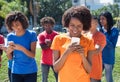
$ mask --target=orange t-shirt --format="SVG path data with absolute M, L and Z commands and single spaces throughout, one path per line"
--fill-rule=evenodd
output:
M 95 79 L 100 80 L 102 76 L 102 52 L 99 53 L 94 55 L 93 54 L 92 61 L 92 67 L 90 75 L 91 78 Z M 104 47 L 106 44 L 106 39 L 105 35 L 100 32 L 96 32 L 92 37 L 94 41 L 94 45 L 98 44 L 99 45 L 104 48 Z
M 60 70 L 58 74 L 58 82 L 90 82 L 90 78 L 89 75 L 84 68 L 83 65 L 82 59 L 80 54 L 75 52 L 72 53 L 68 55 L 70 56 L 68 56 L 64 65 Z M 62 34 L 60 35 L 55 36 L 55 37 L 52 43 L 51 48 L 51 49 L 55 50 L 59 50 L 60 52 L 60 56 L 62 56 L 64 52 L 67 48 L 71 41 L 70 37 L 67 37 L 69 36 L 63 34 L 62 36 Z M 85 55 L 86 57 L 87 55 L 88 50 L 94 50 L 94 45 L 93 40 L 91 40 L 83 36 L 81 36 L 80 39 L 80 45 L 84 47 Z

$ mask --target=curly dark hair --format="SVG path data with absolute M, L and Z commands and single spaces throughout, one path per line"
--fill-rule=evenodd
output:
M 71 18 L 77 18 L 83 25 L 83 29 L 84 31 L 88 31 L 90 29 L 91 25 L 91 17 L 92 19 L 89 9 L 84 6 L 76 6 L 78 7 L 75 6 L 73 7 L 72 7 L 65 11 L 65 12 L 62 17 L 62 22 L 63 26 L 68 28 Z
M 22 25 L 23 29 L 27 29 L 29 25 L 27 17 L 21 12 L 19 11 L 13 11 L 7 15 L 5 19 L 5 23 L 6 27 L 10 30 L 14 30 L 12 28 L 12 22 L 17 21 L 19 21 Z
M 55 22 L 54 18 L 50 17 L 43 17 L 40 21 L 40 23 L 43 27 L 44 24 L 49 24 L 54 25 L 55 23 Z

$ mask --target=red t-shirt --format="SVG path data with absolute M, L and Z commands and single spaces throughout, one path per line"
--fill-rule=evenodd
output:
M 42 49 L 42 56 L 41 54 L 42 58 L 41 56 L 41 62 L 42 64 L 53 65 L 52 61 L 53 62 L 52 54 L 52 50 L 49 48 L 47 49 Z M 58 33 L 55 31 L 54 30 L 51 34 L 47 34 L 46 31 L 44 31 L 38 35 L 39 43 L 40 44 L 44 44 L 45 43 L 45 39 L 51 39 L 49 40 L 53 41 L 53 39 Z
M 4 39 L 3 35 L 0 35 L 0 44 L 4 44 Z M 0 68 L 1 66 L 1 62 L 2 60 L 1 55 L 2 55 L 0 52 Z M 1 52 L 1 49 L 0 51 Z

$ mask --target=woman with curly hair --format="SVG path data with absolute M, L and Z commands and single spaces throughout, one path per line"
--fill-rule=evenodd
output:
M 13 31 L 14 32 L 10 32 L 7 36 L 8 46 L 6 52 L 9 59 L 10 60 L 12 60 L 11 75 L 12 73 L 11 78 L 11 82 L 37 82 L 37 65 L 35 59 L 36 44 L 37 40 L 37 36 L 35 32 L 33 31 L 27 30 L 28 26 L 28 20 L 26 16 L 21 12 L 10 12 L 12 13 L 8 14 L 5 20 L 6 25 L 9 30 Z
M 58 72 L 58 82 L 90 82 L 90 78 L 88 73 L 90 73 L 91 69 L 91 65 L 88 61 L 87 59 L 87 55 L 91 55 L 89 53 L 90 50 L 94 50 L 94 45 L 93 40 L 89 39 L 86 37 L 82 35 L 82 31 L 88 31 L 90 29 L 91 25 L 91 16 L 90 12 L 86 7 L 82 6 L 78 6 L 76 7 L 72 7 L 65 11 L 65 13 L 63 15 L 62 20 L 63 26 L 67 28 L 68 29 L 68 33 L 59 35 L 56 35 L 52 43 L 51 48 L 53 51 L 53 66 L 55 71 Z M 80 42 L 75 42 L 73 43 L 71 42 L 73 37 L 80 39 Z

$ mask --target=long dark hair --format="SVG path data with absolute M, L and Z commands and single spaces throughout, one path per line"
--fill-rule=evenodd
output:
M 110 12 L 106 11 L 104 12 L 102 12 L 99 17 L 99 21 L 100 20 L 100 16 L 104 16 L 107 20 L 107 31 L 109 35 L 111 31 L 112 26 L 113 28 L 114 21 L 113 23 L 113 18 Z M 101 23 L 100 26 L 102 27 Z M 99 22 L 100 24 L 100 21 Z M 101 29 L 101 31 L 102 31 L 102 30 Z

